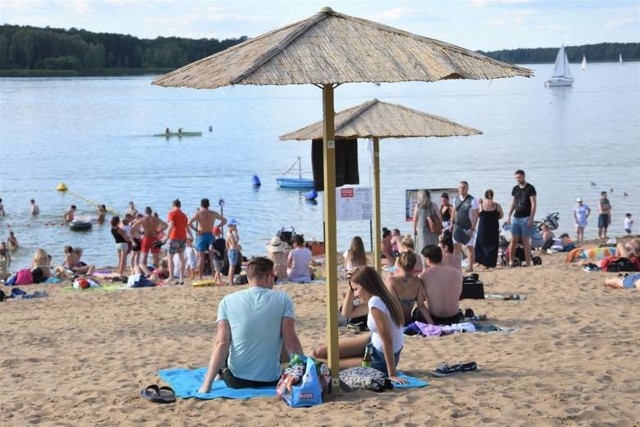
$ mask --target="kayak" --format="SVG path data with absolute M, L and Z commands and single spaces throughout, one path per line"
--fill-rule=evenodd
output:
M 166 138 L 173 137 L 191 137 L 202 136 L 202 132 L 190 132 L 184 131 L 180 133 L 176 132 L 175 132 L 156 134 L 152 135 L 155 137 L 168 137 Z

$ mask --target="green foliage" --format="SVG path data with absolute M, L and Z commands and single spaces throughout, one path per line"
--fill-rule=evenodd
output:
M 598 44 L 577 46 L 568 46 L 564 48 L 571 63 L 580 63 L 584 54 L 590 62 L 611 62 L 618 61 L 619 54 L 622 54 L 624 60 L 640 60 L 640 43 L 602 43 Z M 490 52 L 479 52 L 492 58 L 503 62 L 523 64 L 534 63 L 554 63 L 559 47 L 545 48 L 502 50 Z
M 0 70 L 10 70 L 14 72 L 21 70 L 33 70 L 35 75 L 41 74 L 36 70 L 75 70 L 83 74 L 108 74 L 110 69 L 121 73 L 125 69 L 174 69 L 223 50 L 246 40 L 246 37 L 225 40 L 209 39 L 192 40 L 173 37 L 169 38 L 141 39 L 127 35 L 96 33 L 72 28 L 68 30 L 25 26 L 4 25 L 0 27 Z

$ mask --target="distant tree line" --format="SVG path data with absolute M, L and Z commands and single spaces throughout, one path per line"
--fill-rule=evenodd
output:
M 128 35 L 90 32 L 73 28 L 68 30 L 63 29 L 41 28 L 27 26 L 1 25 L 0 30 L 0 70 L 71 70 L 84 73 L 98 72 L 107 69 L 174 69 L 223 50 L 246 40 L 246 37 L 222 40 L 212 39 L 189 39 L 173 37 L 159 37 L 155 39 L 141 39 Z
M 640 60 L 640 43 L 601 43 L 597 44 L 576 46 L 566 46 L 565 48 L 569 61 L 576 63 L 581 61 L 584 54 L 588 61 L 594 61 L 605 62 L 618 61 L 619 54 L 622 54 L 624 60 Z M 552 48 L 535 48 L 531 49 L 525 48 L 487 52 L 478 52 L 503 62 L 524 64 L 531 63 L 545 63 L 554 62 L 560 46 Z
M 160 37 L 153 39 L 141 39 L 128 35 L 90 32 L 73 28 L 69 29 L 40 28 L 28 26 L 2 25 L 0 29 L 0 75 L 67 75 L 136 74 L 149 70 L 158 71 L 174 69 L 221 51 L 246 40 L 246 36 L 235 39 L 190 39 L 174 37 Z M 616 61 L 621 53 L 626 60 L 640 60 L 640 43 L 602 43 L 598 44 L 566 47 L 570 62 L 579 62 L 584 53 L 590 61 Z M 549 48 L 521 49 L 480 52 L 495 59 L 511 63 L 533 63 L 554 62 L 558 48 Z

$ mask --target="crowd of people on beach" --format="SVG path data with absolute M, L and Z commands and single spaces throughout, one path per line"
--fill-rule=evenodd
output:
M 371 367 L 383 372 L 394 383 L 404 383 L 397 369 L 404 343 L 403 328 L 415 321 L 430 325 L 454 325 L 466 319 L 459 302 L 463 284 L 463 259 L 468 274 L 479 266 L 494 268 L 498 264 L 501 228 L 510 230 L 511 238 L 504 252 L 508 266 L 515 266 L 516 248 L 523 247 L 525 267 L 532 265 L 532 235 L 539 232 L 545 247 L 557 242 L 548 223 L 536 224 L 537 194 L 535 187 L 526 181 L 524 170 L 515 171 L 516 184 L 512 189 L 512 199 L 506 214 L 489 188 L 480 199 L 471 196 L 466 180 L 459 183 L 457 196 L 442 193 L 440 207 L 433 201 L 429 190 L 420 190 L 412 221 L 413 233 L 405 236 L 397 229 L 384 229 L 381 250 L 386 273 L 378 272 L 371 266 L 361 237 L 356 235 L 342 257 L 347 286 L 341 296 L 340 320 L 367 332 L 353 337 L 342 337 L 339 341 L 340 369 L 360 365 L 364 354 L 368 355 Z M 273 237 L 265 249 L 266 255 L 253 258 L 246 265 L 247 288 L 224 297 L 219 304 L 217 328 L 207 372 L 199 392 L 208 393 L 215 378 L 222 378 L 229 387 L 238 388 L 275 385 L 281 375 L 280 364 L 294 354 L 305 354 L 296 333 L 293 302 L 285 292 L 271 292 L 278 282 L 309 283 L 313 278 L 313 254 L 301 235 Z M 109 220 L 118 262 L 117 275 L 133 287 L 153 285 L 157 282 L 183 284 L 185 278 L 202 281 L 210 267 L 213 284 L 222 285 L 222 276 L 227 276 L 228 285 L 235 284 L 236 267 L 243 263 L 237 219 L 228 219 L 210 209 L 209 199 L 203 198 L 197 212 L 190 218 L 182 211 L 180 199 L 174 200 L 165 221 L 148 206 L 140 214 L 132 201 L 123 217 L 115 215 Z M 82 249 L 65 246 L 63 264 L 57 269 L 53 268 L 50 255 L 41 249 L 36 250 L 30 271 L 30 279 L 37 284 L 65 271 L 74 276 L 91 276 L 97 268 L 82 261 Z M 606 239 L 611 218 L 611 206 L 606 192 L 602 192 L 598 208 L 599 238 Z M 581 243 L 591 209 L 579 198 L 574 213 L 577 234 L 576 243 Z M 617 247 L 618 255 L 629 258 L 640 269 L 640 239 L 634 239 Z M 607 279 L 606 285 L 615 288 L 640 287 L 640 276 L 636 273 Z M 0 265 L 6 273 L 11 251 L 18 243 L 12 231 L 9 239 L 0 245 Z M 328 346 L 319 343 L 309 354 L 320 360 L 328 359 Z M 64 215 L 65 221 L 74 221 L 76 208 L 73 204 Z M 107 209 L 104 205 L 97 205 L 98 220 L 105 221 Z M 630 235 L 633 222 L 629 213 L 625 220 L 625 230 Z M 39 207 L 31 200 L 31 215 L 39 215 Z M 567 235 L 561 237 L 561 244 L 573 244 Z M 5 213 L 0 198 L 0 215 Z M 498 224 L 504 218 L 505 226 Z

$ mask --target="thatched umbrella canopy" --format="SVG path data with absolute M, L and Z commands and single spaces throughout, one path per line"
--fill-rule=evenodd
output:
M 334 106 L 333 89 L 340 84 L 350 82 L 367 82 L 436 81 L 446 79 L 492 79 L 519 76 L 530 77 L 534 73 L 527 69 L 496 61 L 472 51 L 436 40 L 416 35 L 384 25 L 335 12 L 329 8 L 325 8 L 309 18 L 275 30 L 188 65 L 158 78 L 152 83 L 160 86 L 210 89 L 237 84 L 251 85 L 313 84 L 323 89 L 324 187 L 326 191 L 324 205 L 327 289 L 327 332 L 329 344 L 329 364 L 338 387 L 337 276 L 335 206 L 335 171 Z
M 465 136 L 482 134 L 482 131 L 456 123 L 445 118 L 415 110 L 401 105 L 382 102 L 374 99 L 335 114 L 335 138 L 367 138 L 373 141 L 373 218 L 374 238 L 373 242 L 375 267 L 380 273 L 381 269 L 381 241 L 380 178 L 379 140 L 386 138 L 431 137 Z M 293 132 L 280 136 L 280 140 L 313 140 L 322 138 L 322 121 L 312 124 Z

